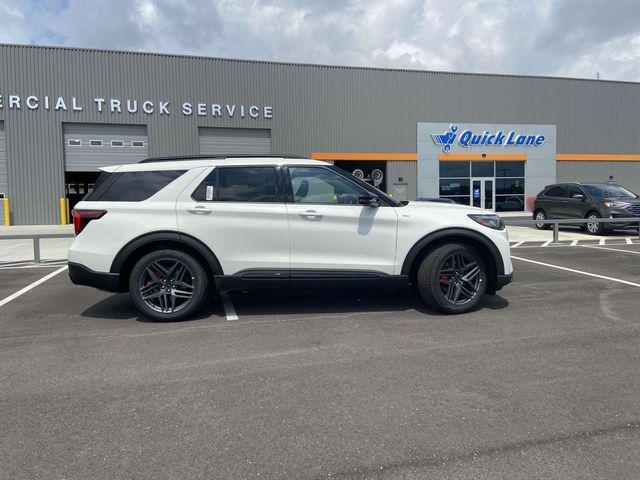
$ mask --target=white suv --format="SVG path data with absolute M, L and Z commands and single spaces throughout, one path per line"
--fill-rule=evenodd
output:
M 175 320 L 189 317 L 204 303 L 209 287 L 221 291 L 285 288 L 406 287 L 415 283 L 426 304 L 444 313 L 463 313 L 475 308 L 484 293 L 493 294 L 513 278 L 508 235 L 499 216 L 462 205 L 420 202 L 398 202 L 364 182 L 327 163 L 287 156 L 229 157 L 191 157 L 147 159 L 137 164 L 103 168 L 94 190 L 77 205 L 73 213 L 76 238 L 69 252 L 69 272 L 72 282 L 118 292 L 129 291 L 136 307 L 146 316 L 158 320 Z

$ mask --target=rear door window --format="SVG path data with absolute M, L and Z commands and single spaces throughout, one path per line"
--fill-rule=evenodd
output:
M 545 194 L 546 197 L 565 198 L 567 197 L 567 192 L 566 187 L 562 186 L 554 186 L 547 190 Z
M 266 166 L 264 167 L 216 167 L 195 190 L 192 195 L 193 199 L 197 201 L 251 202 L 260 203 L 277 202 L 276 179 L 276 172 L 274 167 Z
M 183 174 L 187 170 L 164 170 L 162 171 L 118 172 L 110 174 L 108 179 L 103 182 L 101 186 L 96 186 L 93 193 L 86 199 L 93 201 L 114 201 L 133 202 L 144 201 L 160 191 L 173 181 Z

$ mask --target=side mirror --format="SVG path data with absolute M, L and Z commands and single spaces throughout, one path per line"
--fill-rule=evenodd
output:
M 360 195 L 358 199 L 358 203 L 361 205 L 366 205 L 372 207 L 379 207 L 380 205 L 380 200 L 377 196 L 371 195 Z

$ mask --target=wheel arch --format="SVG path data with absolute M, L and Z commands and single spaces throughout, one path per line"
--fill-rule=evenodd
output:
M 541 211 L 544 213 L 548 220 L 547 212 L 544 207 L 538 206 L 539 207 L 535 207 L 533 213 L 534 218 L 537 213 Z
M 142 235 L 128 242 L 115 257 L 110 268 L 110 273 L 119 274 L 120 291 L 128 290 L 129 275 L 136 261 L 148 252 L 162 248 L 172 248 L 192 255 L 201 262 L 206 271 L 210 281 L 213 285 L 215 275 L 223 275 L 223 269 L 218 259 L 211 249 L 199 240 L 189 235 L 172 231 L 162 231 Z
M 475 247 L 482 253 L 488 264 L 488 280 L 487 293 L 495 293 L 497 286 L 497 278 L 499 274 L 504 274 L 504 263 L 501 255 L 498 249 L 490 239 L 480 233 L 470 229 L 460 228 L 447 228 L 430 233 L 423 237 L 414 244 L 404 259 L 401 272 L 402 275 L 407 275 L 412 283 L 416 280 L 417 271 L 421 262 L 426 255 L 443 244 L 456 242 L 466 244 Z
M 595 213 L 596 214 L 601 218 L 602 218 L 602 214 L 595 208 L 589 208 L 586 213 L 585 212 L 584 218 L 588 218 L 588 217 L 591 213 Z

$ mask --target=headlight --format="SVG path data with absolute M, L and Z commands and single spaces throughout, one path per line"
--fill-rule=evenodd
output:
M 614 208 L 625 208 L 629 206 L 630 204 L 626 202 L 616 201 L 608 201 L 606 200 L 602 202 L 605 207 Z
M 480 224 L 489 228 L 500 230 L 504 230 L 505 226 L 502 220 L 498 215 L 488 214 L 469 214 L 468 217 Z

